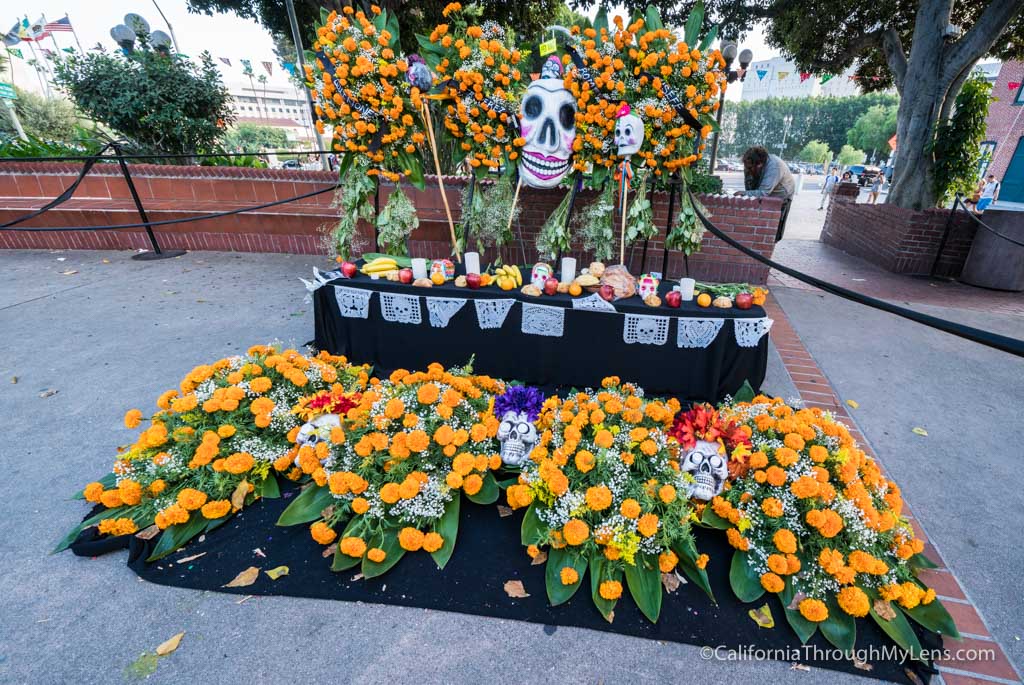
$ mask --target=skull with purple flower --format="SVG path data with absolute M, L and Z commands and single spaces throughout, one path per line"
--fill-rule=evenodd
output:
M 543 394 L 535 387 L 514 386 L 507 388 L 504 394 L 496 397 L 494 404 L 494 414 L 501 417 L 497 434 L 500 444 L 500 455 L 505 466 L 520 467 L 529 459 L 530 454 L 539 441 L 538 433 L 534 422 L 539 415 L 544 401 Z

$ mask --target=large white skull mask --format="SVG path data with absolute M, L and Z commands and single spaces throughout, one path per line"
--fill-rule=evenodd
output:
M 296 445 L 300 447 L 307 445 L 314 448 L 321 442 L 329 442 L 332 428 L 341 426 L 339 414 L 325 414 L 303 425 L 296 436 Z M 298 463 L 298 457 L 296 457 L 296 466 Z
M 620 157 L 627 158 L 637 153 L 642 145 L 645 137 L 645 131 L 643 121 L 640 117 L 627 111 L 628 113 L 620 114 L 616 120 L 614 131 L 614 141 L 617 147 L 617 152 Z
M 530 83 L 522 101 L 520 112 L 520 134 L 526 141 L 521 154 L 519 167 L 520 177 L 525 185 L 540 188 L 551 188 L 557 186 L 570 170 L 575 132 L 576 101 L 565 87 L 561 75 L 561 64 L 553 55 L 542 69 L 541 78 Z
M 725 455 L 721 454 L 719 444 L 706 441 L 698 441 L 685 455 L 680 464 L 681 471 L 689 474 L 695 479 L 690 489 L 690 496 L 698 500 L 709 501 L 721 493 L 728 475 L 728 468 Z
M 540 440 L 535 426 L 526 413 L 510 410 L 503 415 L 497 434 L 497 438 L 500 442 L 500 455 L 504 464 L 508 466 L 518 467 L 525 463 L 533 449 Z

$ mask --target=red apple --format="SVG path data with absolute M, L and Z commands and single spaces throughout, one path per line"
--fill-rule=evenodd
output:
M 411 268 L 403 268 L 399 270 L 399 281 L 404 284 L 411 284 L 413 281 L 413 272 Z
M 466 280 L 467 286 L 471 289 L 476 289 L 480 288 L 481 284 L 481 275 L 479 274 L 470 273 L 466 275 Z
M 735 297 L 735 304 L 737 308 L 745 310 L 750 309 L 753 303 L 753 297 L 750 293 L 744 292 L 740 292 Z
M 666 305 L 671 308 L 680 308 L 682 300 L 680 291 L 672 290 L 667 292 L 664 299 Z
M 344 261 L 341 265 L 341 271 L 345 278 L 353 278 L 358 270 L 357 265 L 349 261 Z
M 544 287 L 543 289 L 545 294 L 551 296 L 556 294 L 559 283 L 556 277 L 548 277 L 544 282 Z
M 598 292 L 599 296 L 603 299 L 609 302 L 613 301 L 615 297 L 615 292 L 613 287 L 609 284 L 602 284 Z

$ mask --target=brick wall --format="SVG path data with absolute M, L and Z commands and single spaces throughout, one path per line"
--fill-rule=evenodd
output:
M 926 274 L 930 272 L 951 211 L 943 209 L 916 211 L 884 204 L 868 204 L 838 199 L 830 205 L 820 239 L 825 243 L 873 263 L 890 272 L 912 274 Z M 950 233 L 937 269 L 937 275 L 955 277 L 960 274 L 974 237 L 975 225 L 960 211 L 954 216 Z
M 243 168 L 131 165 L 132 177 L 151 221 L 195 217 L 285 199 L 329 187 L 336 181 L 334 173 Z M 322 254 L 325 235 L 337 220 L 338 208 L 332 207 L 333 193 L 328 192 L 298 201 L 215 219 L 156 227 L 161 247 L 187 249 Z M 140 218 L 117 166 L 99 163 L 85 178 L 69 201 L 24 224 L 29 227 L 73 227 L 138 223 Z M 69 164 L 13 162 L 0 165 L 0 223 L 14 219 L 56 197 L 75 180 L 81 167 Z M 781 206 L 780 200 L 707 196 L 702 199 L 717 225 L 743 243 L 770 257 Z M 142 228 L 111 231 L 63 231 L 41 232 L 0 230 L 0 248 L 138 249 L 150 247 Z M 710 236 L 705 236 L 701 252 L 689 258 L 689 275 L 702 280 L 765 283 L 768 269 Z M 438 257 L 450 255 L 447 221 L 434 179 L 429 177 L 426 191 L 404 188 L 419 211 L 420 227 L 409 240 L 412 255 Z M 524 189 L 519 199 L 523 209 L 515 230 L 525 245 L 525 259 L 519 243 L 502 249 L 506 260 L 530 263 L 538 259 L 534 246 L 538 231 L 565 191 Z M 654 217 L 662 232 L 649 243 L 646 264 L 641 266 L 642 244 L 626 251 L 633 272 L 661 270 L 668 197 L 660 193 L 654 199 Z M 446 178 L 446 192 L 457 222 L 463 179 Z M 671 252 L 668 259 L 668 274 L 676 278 L 687 272 L 682 253 Z M 361 226 L 357 253 L 373 248 L 373 228 Z M 585 264 L 591 260 L 578 244 L 571 253 Z M 593 199 L 593 194 L 580 193 L 577 209 Z M 391 190 L 387 186 L 381 192 L 381 207 Z
M 997 99 L 990 104 L 987 120 L 986 140 L 995 142 L 996 146 L 988 171 L 995 174 L 997 179 L 1002 180 L 1019 141 L 1024 137 L 1024 105 L 1014 104 L 1018 88 L 1010 89 L 1008 84 L 1024 82 L 1024 62 L 1018 61 L 1003 62 L 991 94 Z

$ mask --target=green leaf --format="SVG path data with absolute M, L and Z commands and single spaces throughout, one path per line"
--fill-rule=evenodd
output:
M 602 554 L 591 559 L 589 563 L 589 569 L 591 581 L 592 598 L 595 605 L 606 620 L 609 620 L 617 600 L 607 600 L 600 596 L 599 590 L 601 582 L 612 580 L 617 580 L 621 582 L 622 572 L 615 570 Z
M 632 565 L 627 564 L 625 568 L 625 578 L 631 594 L 638 607 L 652 623 L 656 623 L 659 617 L 662 603 L 662 594 L 661 575 L 656 556 L 651 555 L 637 554 L 635 558 L 636 564 Z
M 344 178 L 346 174 L 352 166 L 355 160 L 355 155 L 351 153 L 340 153 L 339 172 L 339 182 Z
M 551 605 L 556 606 L 570 600 L 582 584 L 588 565 L 587 558 L 578 550 L 570 550 L 569 546 L 561 549 L 550 549 L 545 568 L 545 579 L 548 598 Z M 561 580 L 561 570 L 565 567 L 570 567 L 576 570 L 578 577 L 576 584 L 564 585 Z
M 761 585 L 759 576 L 749 564 L 748 554 L 737 549 L 732 558 L 729 575 L 730 583 L 735 595 L 743 602 L 753 602 L 762 596 L 766 589 Z
M 206 525 L 203 532 L 205 533 L 213 530 L 229 520 L 232 514 L 227 515 L 216 519 L 209 520 Z
M 908 564 L 914 569 L 933 569 L 938 568 L 938 565 L 922 553 L 916 553 L 908 560 Z
M 695 563 L 699 555 L 692 537 L 676 545 L 673 549 L 679 559 L 678 568 L 696 585 L 703 590 L 713 603 L 717 603 L 710 586 L 706 570 L 698 567 Z
M 387 255 L 383 253 L 370 252 L 362 254 L 362 259 L 367 262 L 369 262 L 381 257 L 387 257 L 394 260 L 399 267 L 402 268 L 411 267 L 412 263 L 412 258 L 405 256 L 401 256 Z
M 603 4 L 599 9 L 595 17 L 593 26 L 597 33 L 595 40 L 598 48 L 603 45 L 603 41 L 601 37 L 601 30 L 607 30 L 609 26 L 608 15 L 606 7 Z
M 104 490 L 113 488 L 116 483 L 116 475 L 112 473 L 108 473 L 97 481 L 98 482 L 103 485 Z M 72 497 L 72 499 L 84 500 L 84 488 L 76 492 Z
M 704 7 L 703 0 L 695 4 L 689 15 L 685 24 L 684 35 L 684 40 L 689 48 L 692 49 L 696 46 L 704 16 Z
M 379 563 L 370 560 L 368 556 L 363 557 L 361 570 L 365 578 L 372 578 L 382 575 L 392 568 L 404 555 L 406 551 L 400 546 L 397 535 L 397 530 L 388 529 L 383 533 L 375 534 L 368 542 L 368 548 L 379 547 L 385 551 L 386 555 L 385 559 Z
M 874 610 L 874 601 L 879 599 L 878 593 L 870 588 L 862 588 L 873 602 L 870 611 L 870 615 L 883 631 L 915 659 L 921 660 L 921 645 L 901 608 L 895 604 L 891 604 L 895 616 L 890 620 L 885 620 Z
M 279 484 L 273 472 L 267 474 L 266 478 L 255 485 L 255 494 L 261 497 L 269 499 L 275 499 L 280 497 L 280 493 Z
M 443 546 L 430 554 L 439 568 L 443 569 L 450 559 L 454 550 L 459 526 L 459 515 L 461 498 L 455 491 L 452 498 L 445 507 L 444 513 L 435 526 L 433 530 L 444 538 Z
M 331 571 L 336 572 L 347 570 L 354 567 L 360 563 L 362 559 L 361 557 L 353 557 L 343 554 L 340 550 L 340 544 L 341 540 L 352 535 L 362 522 L 362 517 L 358 516 L 354 516 L 348 523 L 342 533 L 338 538 L 338 547 L 335 552 L 332 560 Z
M 287 508 L 283 511 L 276 524 L 280 526 L 290 526 L 310 522 L 320 518 L 321 511 L 334 501 L 334 497 L 327 486 L 317 486 L 313 485 L 303 490 Z
M 719 32 L 719 25 L 713 25 L 701 41 L 699 45 L 698 49 L 703 53 L 712 45 Z
M 708 114 L 702 113 L 698 117 L 701 124 L 705 126 L 709 126 L 713 132 L 717 132 L 721 129 L 716 119 Z
M 326 8 L 322 7 L 320 9 L 320 26 L 326 26 L 330 12 Z
M 709 527 L 721 530 L 727 530 L 733 526 L 726 520 L 714 513 L 710 505 L 704 507 L 701 517 L 701 523 Z
M 798 610 L 785 608 L 784 611 L 787 621 L 804 645 L 813 636 L 818 627 L 817 623 L 807 620 Z
M 108 518 L 114 518 L 125 512 L 128 507 L 121 506 L 111 509 L 107 509 L 85 520 L 79 524 L 68 533 L 51 553 L 55 554 L 68 548 L 83 530 Z
M 743 384 L 738 391 L 734 394 L 733 399 L 737 402 L 748 402 L 752 401 L 756 394 L 748 379 Z
M 845 652 L 853 650 L 856 640 L 856 626 L 854 617 L 842 610 L 833 596 L 826 603 L 829 613 L 827 620 L 819 624 L 822 633 L 827 640 L 837 648 Z
M 525 546 L 537 543 L 545 539 L 547 527 L 539 518 L 536 511 L 536 501 L 530 505 L 525 513 L 521 526 L 521 543 Z
M 961 636 L 951 616 L 939 600 L 935 599 L 928 605 L 920 604 L 912 609 L 902 609 L 908 616 L 921 625 L 931 631 L 940 633 L 944 636 L 960 640 Z
M 655 31 L 664 28 L 658 9 L 654 5 L 649 5 L 646 10 L 645 25 L 645 31 Z
M 173 525 L 164 530 L 147 562 L 152 562 L 171 554 L 205 529 L 209 522 L 197 511 L 192 513 L 191 518 L 186 523 Z
M 498 499 L 500 495 L 500 489 L 492 474 L 488 472 L 483 475 L 483 484 L 480 490 L 474 495 L 465 495 L 476 504 L 487 505 L 495 503 Z

